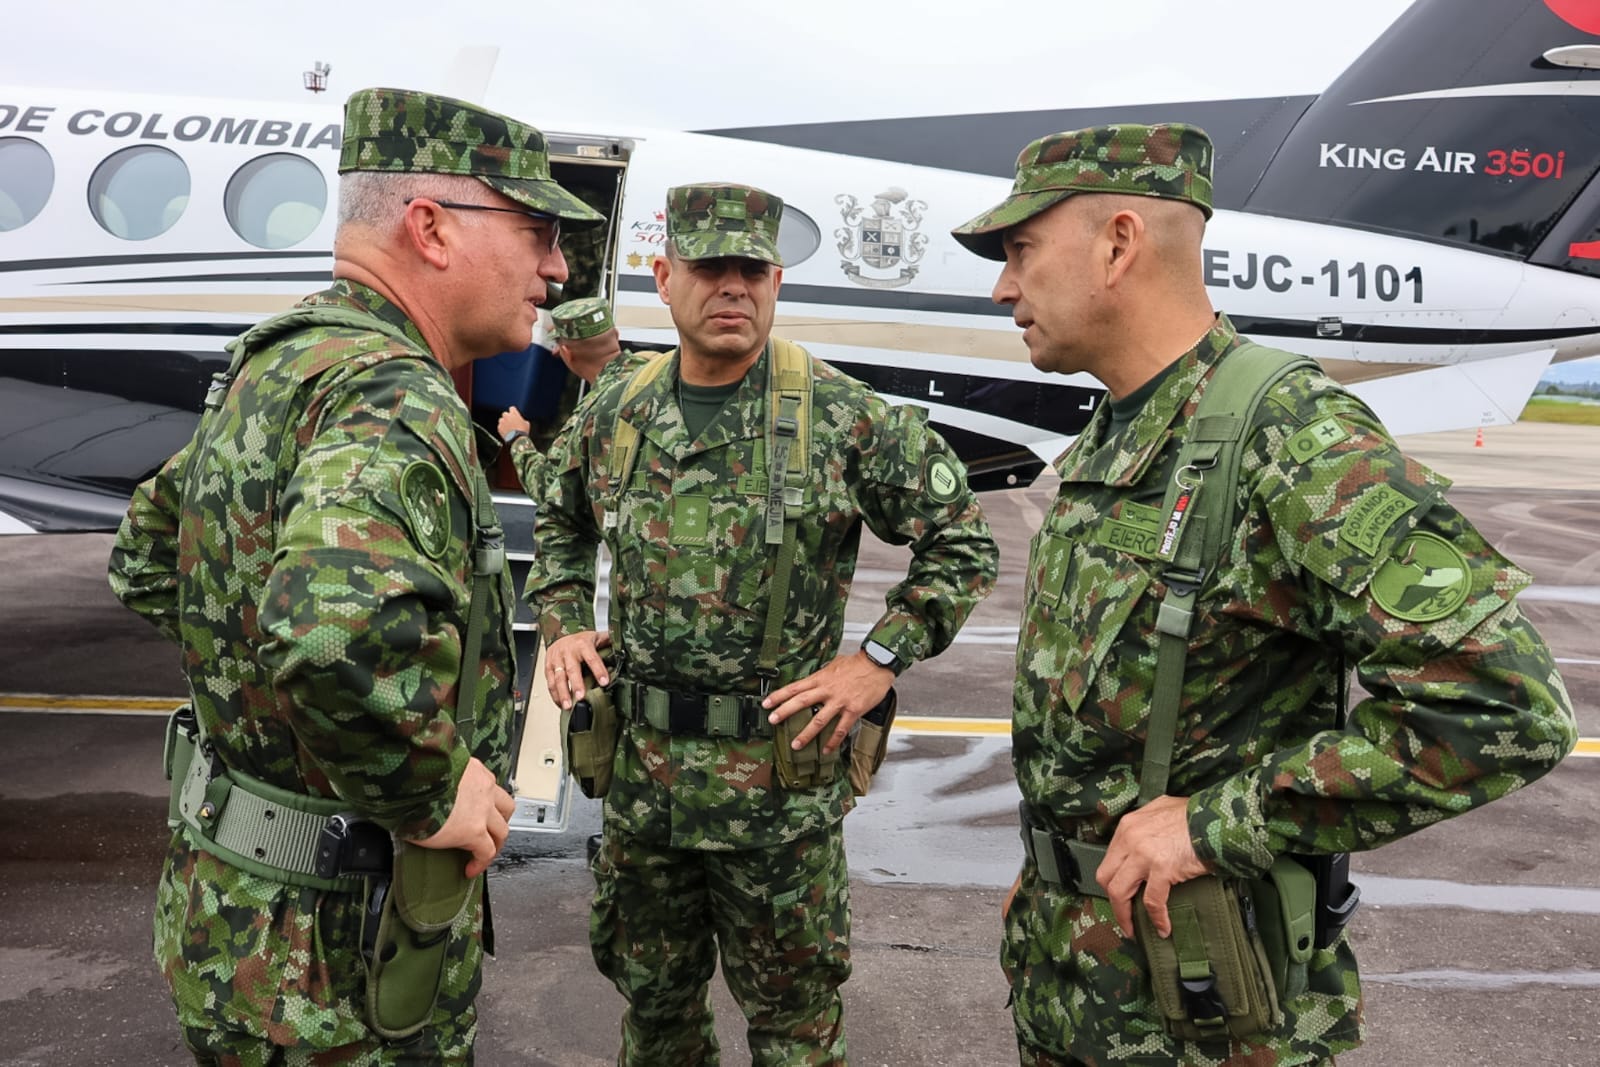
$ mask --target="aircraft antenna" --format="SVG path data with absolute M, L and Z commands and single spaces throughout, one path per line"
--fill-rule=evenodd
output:
M 313 69 L 303 73 L 304 88 L 314 93 L 322 93 L 327 87 L 328 76 L 331 72 L 331 65 L 319 60 L 314 62 Z

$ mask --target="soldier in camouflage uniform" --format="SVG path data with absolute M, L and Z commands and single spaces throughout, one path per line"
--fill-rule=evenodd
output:
M 648 357 L 622 351 L 609 303 L 599 296 L 566 301 L 551 311 L 556 353 L 571 373 L 591 389 L 601 377 L 634 369 Z M 530 436 L 531 425 L 514 405 L 501 415 L 496 428 L 507 445 L 524 491 L 536 502 L 542 498 L 544 456 Z
M 1181 1041 L 1165 1033 L 1131 922 L 1136 890 L 1161 937 L 1172 933 L 1165 902 L 1172 886 L 1206 874 L 1258 877 L 1282 854 L 1328 854 L 1372 848 L 1506 794 L 1550 770 L 1575 744 L 1575 722 L 1549 651 L 1513 600 L 1530 577 L 1496 552 L 1444 498 L 1448 481 L 1404 456 L 1369 409 L 1313 368 L 1292 371 L 1267 393 L 1246 433 L 1238 485 L 1206 488 L 1235 494 L 1236 525 L 1199 587 L 1185 664 L 1168 792 L 1136 810 L 1164 599 L 1172 594 L 1162 550 L 1167 490 L 1200 397 L 1241 340 L 1227 317 L 1214 314 L 1201 277 L 1201 234 L 1210 212 L 1211 141 L 1192 126 L 1108 126 L 1044 137 L 1022 150 L 1011 196 L 953 232 L 974 253 L 1005 262 L 993 299 L 1010 306 L 1037 368 L 1096 375 L 1110 395 L 1056 466 L 1063 484 L 1031 548 L 1014 688 L 1013 757 L 1029 823 L 1064 841 L 1110 844 L 1102 863 L 1070 885 L 1049 882 L 1029 857 L 1007 903 L 1002 951 L 1023 1064 L 1298 1065 L 1324 1062 L 1362 1040 L 1360 985 L 1345 932 L 1309 960 L 1309 989 L 1286 1000 L 1283 1025 L 1249 1040 Z M 1336 731 L 1336 698 L 1348 662 L 1369 694 Z
M 787 594 L 774 593 L 777 558 L 765 520 L 769 419 L 778 403 L 768 372 L 781 364 L 769 339 L 782 269 L 775 238 L 783 206 L 778 198 L 743 185 L 702 185 L 673 188 L 667 200 L 668 254 L 653 265 L 659 293 L 671 310 L 681 344 L 658 375 L 625 400 L 632 375 L 609 379 L 556 443 L 537 529 L 540 551 L 530 583 L 550 646 L 546 678 L 557 701 L 571 707 L 585 667 L 606 682 L 593 621 L 596 546 L 604 538 L 613 558 L 609 636 L 625 660 L 617 693 L 625 723 L 607 801 L 590 936 L 597 965 L 627 998 L 619 1064 L 718 1063 L 708 986 L 719 953 L 730 988 L 746 1016 L 755 1064 L 844 1064 L 845 1040 L 838 987 L 849 975 L 848 883 L 840 824 L 853 799 L 844 775 L 810 788 L 785 788 L 775 776 L 773 724 L 806 707 L 821 709 L 792 745 L 837 751 L 858 719 L 883 700 L 899 668 L 942 651 L 995 580 L 996 549 L 959 462 L 917 409 L 891 407 L 864 386 L 802 352 L 814 389 L 808 425 L 796 445 L 810 457 Z M 839 654 L 844 612 L 863 525 L 889 543 L 911 545 L 913 561 L 862 650 Z M 631 476 L 609 466 L 621 416 L 640 431 Z M 711 703 L 738 710 L 738 726 L 711 737 Z M 781 631 L 769 646 L 767 612 L 776 603 Z M 761 678 L 767 647 L 774 647 L 776 678 Z M 656 699 L 674 709 L 669 722 L 650 711 Z
M 358 91 L 346 104 L 334 284 L 235 340 L 231 384 L 222 381 L 193 440 L 138 490 L 118 535 L 109 571 L 116 595 L 180 645 L 202 738 L 236 788 L 221 815 L 241 806 L 240 781 L 330 803 L 426 849 L 457 849 L 467 877 L 477 879 L 503 843 L 513 802 L 501 785 L 508 771 L 513 673 L 509 573 L 485 580 L 480 652 L 466 664 L 475 550 L 493 547 L 483 531 L 496 525 L 468 415 L 449 373 L 473 360 L 525 345 L 546 286 L 567 276 L 557 242 L 559 222 L 599 218 L 550 180 L 543 136 L 532 127 L 455 100 L 395 89 Z M 157 894 L 154 955 L 171 986 L 185 1041 L 202 1065 L 470 1063 L 484 942 L 481 892 L 475 889 L 452 928 L 439 997 L 420 1034 L 399 1047 L 384 1044 L 366 1023 L 361 891 L 331 891 L 233 855 L 185 820 L 174 833 Z M 456 701 L 464 686 L 476 689 L 471 723 L 457 721 Z

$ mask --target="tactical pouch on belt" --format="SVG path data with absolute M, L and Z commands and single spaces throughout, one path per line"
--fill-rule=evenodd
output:
M 1140 899 L 1133 908 L 1139 939 L 1149 966 L 1153 993 L 1169 1034 L 1188 1040 L 1250 1037 L 1281 1024 L 1283 1002 L 1306 991 L 1307 969 L 1313 950 L 1316 908 L 1316 881 L 1309 869 L 1284 856 L 1262 878 L 1245 880 L 1207 876 L 1173 886 L 1167 907 L 1173 931 L 1167 940 L 1157 936 Z
M 1170 937 L 1160 938 L 1144 907 L 1142 891 L 1135 900 L 1133 910 L 1138 939 L 1148 965 L 1154 1000 L 1168 1032 L 1179 1039 L 1198 1041 L 1250 1037 L 1277 1026 L 1283 1018 L 1264 945 L 1257 929 L 1251 892 L 1242 881 L 1209 875 L 1174 885 L 1167 904 L 1171 927 Z
M 1249 880 L 1248 884 L 1257 924 L 1271 971 L 1271 980 L 1281 1002 L 1304 993 L 1308 982 L 1308 966 L 1313 952 L 1317 907 L 1317 884 L 1315 875 L 1302 864 L 1288 857 L 1280 857 L 1263 878 Z
M 886 755 L 890 731 L 895 715 L 897 704 L 896 692 L 892 687 L 881 702 L 861 719 L 851 744 L 848 773 L 853 794 L 858 797 L 867 795 L 871 781 L 881 766 Z
M 583 697 L 561 713 L 561 731 L 567 765 L 585 797 L 602 798 L 609 792 L 619 735 L 618 715 L 611 688 L 602 688 L 586 668 L 583 675 L 586 686 Z M 608 649 L 601 652 L 614 688 L 617 680 L 615 659 Z
M 823 729 L 809 744 L 798 750 L 792 749 L 792 743 L 814 719 L 816 708 L 807 708 L 793 714 L 774 727 L 773 748 L 775 765 L 779 781 L 783 788 L 790 790 L 810 789 L 831 784 L 837 777 L 840 760 L 840 751 L 824 752 L 823 745 L 833 732 L 831 727 Z
M 366 1013 L 368 1026 L 387 1041 L 407 1038 L 428 1024 L 442 983 L 452 927 L 475 900 L 481 879 L 465 877 L 466 853 L 455 849 L 427 849 L 396 841 L 392 882 L 369 880 L 363 924 L 363 948 L 367 966 Z

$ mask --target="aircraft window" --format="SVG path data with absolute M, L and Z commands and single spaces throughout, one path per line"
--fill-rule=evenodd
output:
M 181 158 L 171 151 L 157 146 L 141 145 L 121 150 L 108 157 L 98 166 L 89 183 L 89 199 L 91 210 L 102 227 L 115 236 L 130 240 L 144 240 L 156 237 L 170 229 L 183 214 L 189 201 L 190 179 L 188 168 Z
M 0 232 L 17 229 L 31 221 L 42 210 L 53 188 L 54 172 L 53 161 L 48 151 L 34 141 L 24 138 L 0 138 Z
M 810 258 L 821 245 L 821 231 L 815 222 L 805 213 L 786 203 L 783 209 L 778 237 L 779 252 L 786 269 L 791 268 Z
M 327 184 L 319 169 L 303 157 L 279 153 L 256 158 L 241 166 L 229 181 L 224 198 L 225 212 L 230 224 L 238 235 L 250 244 L 267 249 L 279 249 L 292 246 L 306 239 L 322 221 L 327 205 Z

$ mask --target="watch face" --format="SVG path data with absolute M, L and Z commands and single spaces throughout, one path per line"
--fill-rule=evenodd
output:
M 877 642 L 870 641 L 863 644 L 863 650 L 875 664 L 893 670 L 898 661 L 893 651 Z

